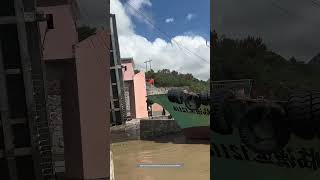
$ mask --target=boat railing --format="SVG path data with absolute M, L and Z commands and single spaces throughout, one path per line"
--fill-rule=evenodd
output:
M 239 80 L 234 80 L 216 81 L 212 81 L 211 86 L 211 90 L 224 89 L 229 89 L 235 92 L 239 92 L 243 91 L 243 92 L 246 96 L 250 96 L 251 92 L 252 84 L 252 80 L 250 79 L 243 79 Z

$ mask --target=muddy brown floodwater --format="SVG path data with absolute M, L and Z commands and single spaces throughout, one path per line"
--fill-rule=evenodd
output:
M 203 141 L 187 141 L 183 135 L 172 135 L 147 141 L 137 140 L 125 140 L 112 143 L 111 148 L 113 155 L 115 174 L 115 180 L 190 180 L 210 180 L 210 147 L 209 142 Z M 138 167 L 137 164 L 183 164 L 182 167 Z

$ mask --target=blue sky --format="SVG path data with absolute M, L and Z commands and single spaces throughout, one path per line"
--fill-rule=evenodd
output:
M 144 61 L 152 59 L 152 69 L 157 71 L 163 69 L 175 70 L 181 73 L 191 73 L 196 77 L 203 80 L 207 80 L 209 76 L 210 47 L 206 44 L 209 39 L 210 30 L 209 21 L 210 16 L 209 5 L 209 0 L 149 0 L 110 0 L 110 12 L 116 15 L 118 36 L 121 57 L 132 57 L 137 65 L 139 65 L 140 70 L 144 70 Z M 170 37 L 164 36 L 147 23 L 143 17 L 129 7 L 133 6 L 134 8 L 150 18 L 155 25 Z M 191 19 L 187 19 L 188 14 L 192 14 Z
M 184 33 L 191 32 L 195 34 L 203 37 L 207 40 L 211 39 L 210 38 L 210 0 L 152 0 L 152 6 L 145 6 L 143 10 L 152 18 L 156 26 L 170 35 L 170 39 L 160 34 L 145 23 L 137 18 L 133 18 L 136 33 L 145 37 L 151 41 L 160 36 L 168 42 L 172 37 L 179 35 L 183 35 Z M 185 18 L 189 14 L 193 14 L 193 18 L 189 21 Z M 164 21 L 169 18 L 173 18 L 175 20 L 173 22 L 167 23 Z

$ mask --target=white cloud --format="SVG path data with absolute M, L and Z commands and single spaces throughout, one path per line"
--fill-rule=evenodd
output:
M 196 77 L 205 80 L 209 79 L 209 73 L 210 67 L 209 63 L 201 61 L 199 58 L 187 51 L 181 49 L 186 48 L 202 57 L 208 61 L 210 58 L 210 48 L 206 45 L 206 41 L 203 37 L 195 35 L 182 35 L 174 37 L 168 42 L 160 38 L 155 39 L 153 42 L 135 33 L 134 26 L 131 19 L 132 15 L 125 11 L 125 6 L 118 1 L 120 0 L 111 0 L 111 13 L 116 14 L 119 40 L 121 57 L 133 57 L 137 68 L 144 70 L 144 61 L 152 59 L 152 68 L 155 70 L 164 69 L 164 68 L 178 71 L 182 73 L 192 73 Z M 183 47 L 179 48 L 174 42 L 179 42 Z
M 169 23 L 174 22 L 174 18 L 168 18 L 164 21 L 167 23 Z
M 151 4 L 150 0 L 130 0 L 126 3 L 128 3 L 132 5 L 137 9 L 140 9 L 144 7 L 142 6 L 152 6 L 152 2 Z
M 189 21 L 195 18 L 195 14 L 189 13 L 186 17 L 187 20 Z
M 152 5 L 151 1 L 149 0 L 129 0 L 124 4 L 124 8 L 128 15 L 132 16 L 136 18 L 140 21 L 145 23 L 146 24 L 150 27 L 152 27 L 150 24 L 150 20 L 153 24 L 154 22 L 154 21 L 152 17 L 152 14 L 146 11 L 145 8 L 147 7 L 151 7 Z M 147 17 L 148 19 L 148 21 L 144 18 Z
M 125 11 L 125 10 L 123 6 L 119 1 L 120 0 L 111 0 L 110 5 L 110 13 L 116 15 L 117 27 L 118 34 L 121 35 L 133 34 L 134 32 L 134 26 L 131 20 Z

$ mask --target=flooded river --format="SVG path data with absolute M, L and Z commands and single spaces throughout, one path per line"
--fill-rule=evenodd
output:
M 115 174 L 115 180 L 180 180 L 210 180 L 210 151 L 208 142 L 192 141 L 194 142 L 187 141 L 183 135 L 173 135 L 146 141 L 138 140 L 125 140 L 119 141 L 119 139 L 110 146 L 113 153 Z M 138 167 L 137 164 L 178 164 L 183 165 L 180 167 Z

